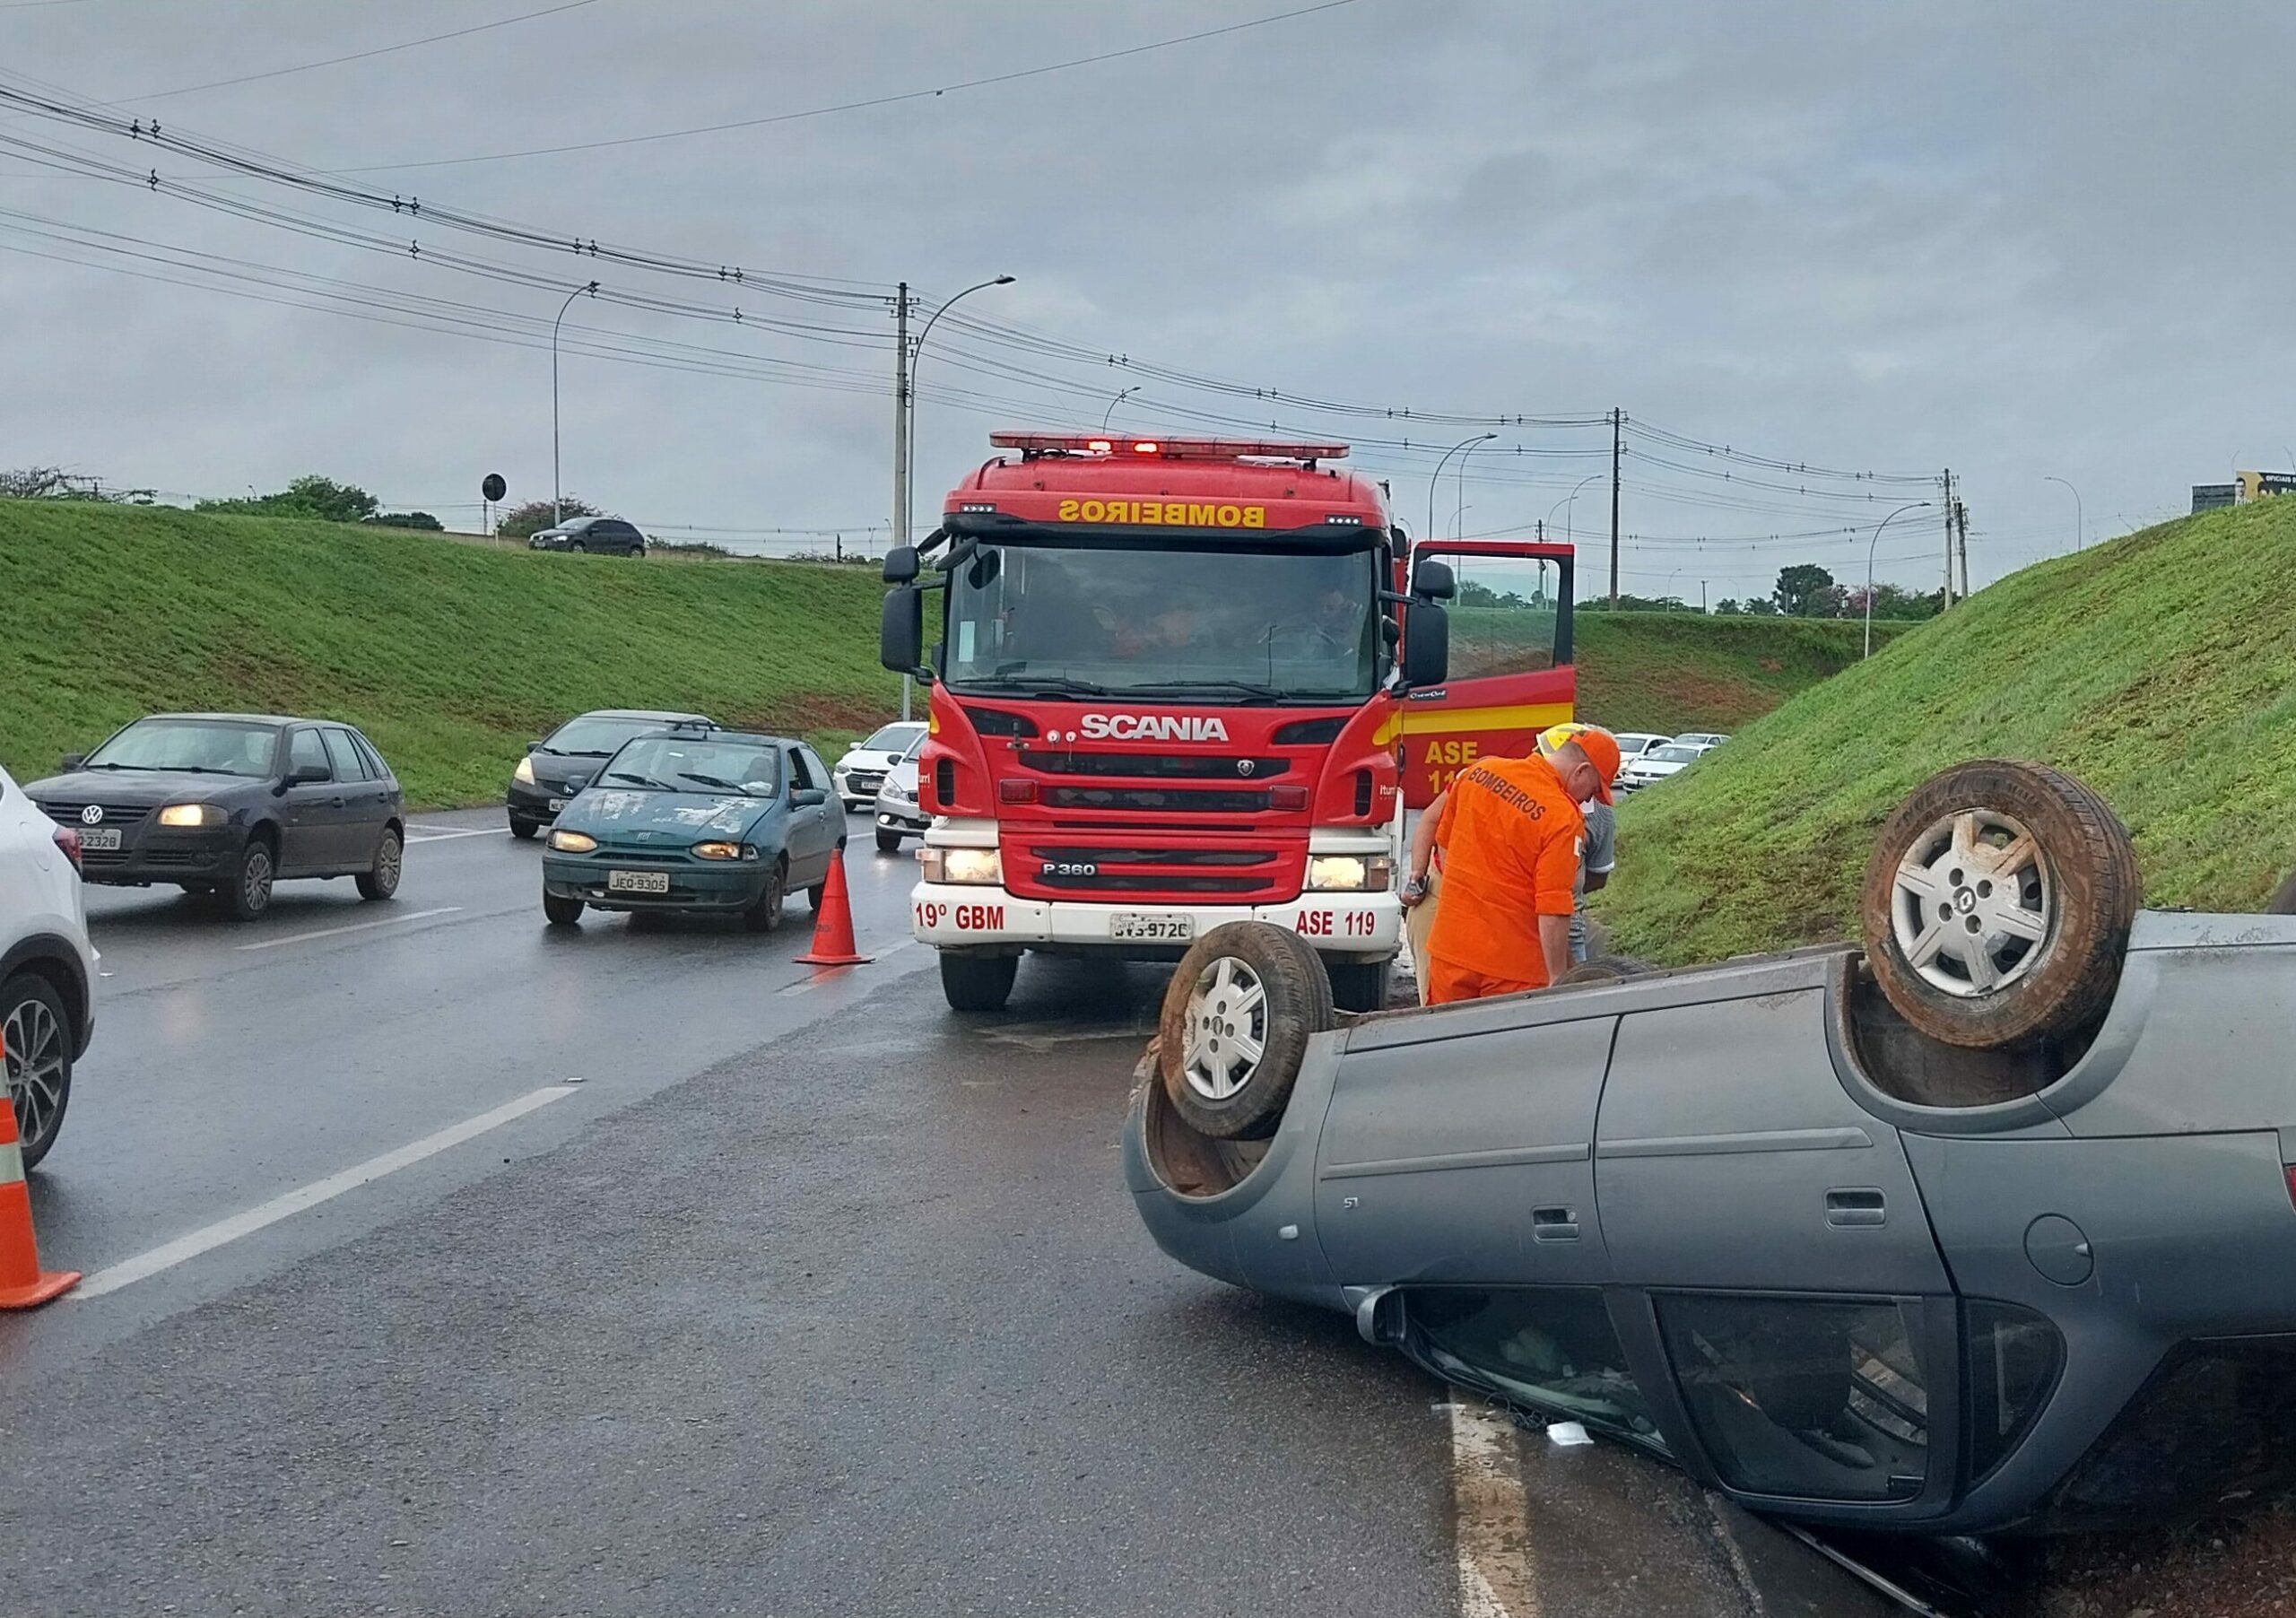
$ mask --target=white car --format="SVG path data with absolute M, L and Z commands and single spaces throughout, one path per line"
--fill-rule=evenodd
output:
M 870 810 L 888 773 L 927 732 L 925 721 L 890 723 L 847 751 L 831 770 L 836 793 L 848 812 Z
M 1653 733 L 1615 732 L 1613 735 L 1619 746 L 1622 766 L 1646 752 L 1666 744 L 1675 738 Z
M 1719 745 L 1730 738 L 1726 735 L 1718 733 L 1685 733 L 1673 739 L 1679 744 L 1708 749 Z
M 1692 744 L 1678 739 L 1644 752 L 1623 764 L 1615 786 L 1619 792 L 1631 793 L 1676 774 L 1710 749 L 1705 745 Z
M 4 770 L 0 770 L 0 1045 L 25 1169 L 44 1158 L 60 1129 L 69 1096 L 73 1068 L 91 1039 L 98 958 L 85 925 L 76 831 L 52 821 Z
M 931 817 L 922 810 L 918 800 L 919 777 L 918 758 L 926 738 L 921 731 L 889 770 L 874 799 L 875 834 L 878 849 L 887 853 L 899 852 L 905 836 L 923 834 L 930 826 Z

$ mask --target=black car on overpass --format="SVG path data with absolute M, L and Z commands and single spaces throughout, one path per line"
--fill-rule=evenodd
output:
M 387 900 L 398 885 L 404 848 L 403 794 L 398 781 L 374 745 L 355 728 L 342 722 L 274 715 L 186 713 L 152 715 L 131 722 L 87 755 L 65 758 L 59 775 L 28 784 L 25 794 L 54 820 L 78 832 L 84 881 L 110 886 L 170 884 L 217 897 L 233 918 L 248 920 L 268 909 L 277 879 L 353 877 L 362 898 Z
M 542 740 L 529 744 L 506 790 L 506 811 L 511 833 L 526 840 L 551 823 L 574 796 L 585 787 L 605 760 L 633 738 L 677 726 L 713 726 L 713 722 L 701 715 L 662 710 L 608 709 L 586 712 L 567 721 Z

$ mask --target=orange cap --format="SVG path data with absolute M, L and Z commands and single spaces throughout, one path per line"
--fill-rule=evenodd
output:
M 1613 802 L 1612 785 L 1622 765 L 1622 752 L 1613 735 L 1601 727 L 1578 723 L 1567 723 L 1548 727 L 1538 738 L 1539 752 L 1547 756 L 1567 744 L 1576 744 L 1584 752 L 1598 771 L 1597 797 L 1606 805 Z

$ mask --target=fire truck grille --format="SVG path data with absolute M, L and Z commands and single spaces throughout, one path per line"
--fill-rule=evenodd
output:
M 1269 809 L 1268 794 L 1261 790 L 1226 790 L 1186 788 L 1098 787 L 1061 786 L 1044 788 L 1040 800 L 1049 808 L 1231 814 L 1258 813 Z
M 1150 892 L 1163 894 L 1214 894 L 1227 896 L 1251 895 L 1267 891 L 1274 885 L 1271 878 L 1258 876 L 1239 877 L 1175 875 L 1162 871 L 1081 875 L 1043 874 L 1037 879 L 1044 888 L 1064 891 L 1102 893 Z
M 1071 864 L 1215 867 L 1233 867 L 1267 865 L 1278 861 L 1278 853 L 1271 849 L 1135 848 L 1131 847 L 1032 847 L 1029 853 L 1039 860 Z
M 1225 757 L 1060 752 L 1022 749 L 1017 756 L 1022 766 L 1048 774 L 1160 779 L 1254 780 L 1280 776 L 1290 770 L 1292 761 L 1280 757 Z

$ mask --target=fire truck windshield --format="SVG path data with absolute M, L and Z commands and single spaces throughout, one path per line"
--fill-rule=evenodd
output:
M 952 689 L 1041 690 L 1063 694 L 1238 700 L 1359 701 L 1374 693 L 1380 674 L 1377 552 L 1327 554 L 1214 549 L 1173 550 L 982 544 L 952 573 L 947 592 L 944 676 Z

